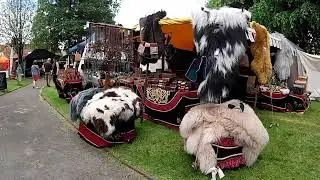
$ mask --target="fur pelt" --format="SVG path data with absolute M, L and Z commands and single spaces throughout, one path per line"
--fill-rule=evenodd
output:
M 221 101 L 221 99 L 229 97 L 234 92 L 239 76 L 239 58 L 244 55 L 247 47 L 246 31 L 248 27 L 248 20 L 251 16 L 250 12 L 244 10 L 244 12 L 240 9 L 225 7 L 217 9 L 204 9 L 194 12 L 192 16 L 192 20 L 194 35 L 194 41 L 198 58 L 204 58 L 205 65 L 202 71 L 204 80 L 201 83 L 198 89 L 200 96 L 200 101 L 203 103 L 210 102 L 217 103 Z
M 92 99 L 93 96 L 98 93 L 102 91 L 101 90 L 100 88 L 90 88 L 80 92 L 74 97 L 72 99 L 70 102 L 69 109 L 70 114 L 70 118 L 72 121 L 76 121 L 80 116 L 80 114 L 83 108 L 87 103 L 88 100 Z
M 268 133 L 259 119 L 251 107 L 239 100 L 232 100 L 219 104 L 204 104 L 196 106 L 190 109 L 183 119 L 180 126 L 180 135 L 185 139 L 185 151 L 197 157 L 197 163 L 201 171 L 206 174 L 210 168 L 216 167 L 217 163 L 217 155 L 211 145 L 212 143 L 216 143 L 221 137 L 229 137 L 234 138 L 235 142 L 236 142 L 243 147 L 243 155 L 246 161 L 246 165 L 249 166 L 253 165 L 259 154 L 264 148 L 269 141 L 269 137 Z
M 161 29 L 159 22 L 159 21 L 167 15 L 166 11 L 159 11 L 155 13 L 142 18 L 141 17 L 139 21 L 140 29 L 140 37 L 142 42 L 155 43 L 157 43 L 158 47 L 158 53 L 160 56 L 164 54 L 164 50 L 165 36 Z M 158 58 L 153 59 L 145 58 L 142 57 L 141 64 L 145 65 L 150 62 L 152 63 L 156 63 L 157 59 Z
M 252 62 L 251 63 L 251 69 L 256 75 L 259 83 L 262 84 L 267 84 L 270 80 L 272 73 L 272 66 L 270 54 L 270 44 L 269 33 L 265 27 L 254 21 L 250 23 L 251 27 L 251 28 L 255 29 L 256 33 L 256 38 L 254 43 L 250 45 L 251 52 L 254 58 Z
M 274 69 L 278 77 L 281 81 L 287 80 L 290 76 L 290 73 L 291 67 L 293 63 L 293 59 L 296 54 L 296 47 L 287 39 L 286 39 L 284 35 L 276 32 L 277 33 L 272 33 L 271 36 L 280 39 L 281 47 L 281 48 L 276 54 L 275 58 Z
M 275 58 L 274 69 L 280 81 L 282 81 L 287 80 L 290 76 L 290 72 L 291 66 L 293 63 L 293 58 L 292 54 L 285 53 L 285 51 L 284 50 L 280 50 L 276 53 Z
M 111 135 L 116 130 L 125 129 L 127 124 L 134 126 L 134 122 L 137 118 L 142 116 L 142 104 L 140 99 L 131 89 L 124 87 L 117 87 L 115 88 L 108 89 L 93 96 L 91 100 L 88 101 L 86 105 L 82 110 L 81 114 L 80 114 L 82 121 L 88 125 L 92 125 L 96 131 L 103 137 L 107 137 Z

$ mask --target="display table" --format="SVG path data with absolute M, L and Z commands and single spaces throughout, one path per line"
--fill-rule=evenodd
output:
M 178 129 L 182 119 L 186 112 L 192 107 L 199 104 L 199 99 L 197 94 L 197 90 L 190 90 L 186 87 L 180 87 L 185 86 L 184 83 L 179 81 L 180 85 L 175 85 L 173 81 L 166 84 L 166 79 L 160 79 L 156 81 L 161 83 L 160 85 L 153 82 L 149 83 L 146 88 L 144 84 L 144 79 L 135 78 L 137 79 L 129 79 L 120 81 L 121 85 L 129 87 L 135 91 L 142 100 L 145 108 L 144 115 L 144 119 L 150 120 L 156 123 L 158 123 L 173 129 Z M 155 79 L 150 78 L 150 81 L 155 81 Z
M 296 91 L 290 91 L 288 88 L 284 87 L 276 87 L 272 89 L 271 89 L 267 86 L 260 86 L 260 89 L 258 93 L 256 106 L 259 108 L 265 109 L 282 112 L 305 112 L 309 107 L 311 102 L 310 101 L 309 95 L 308 93 L 304 93 L 298 94 L 294 92 Z M 246 101 L 248 104 L 253 105 L 255 100 L 255 94 L 253 93 L 247 93 L 246 97 Z
M 60 97 L 63 98 L 64 98 L 69 102 L 77 93 L 83 89 L 82 84 L 82 78 L 80 74 L 76 69 L 70 68 L 71 69 L 61 70 L 60 71 L 58 77 L 56 80 L 54 80 L 55 85 Z

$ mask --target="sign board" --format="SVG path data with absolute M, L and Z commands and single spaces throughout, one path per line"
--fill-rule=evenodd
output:
M 0 72 L 0 90 L 6 90 L 7 88 L 7 82 L 6 73 L 4 72 Z
M 9 78 L 9 74 L 8 70 L 4 71 L 0 71 L 1 74 L 2 72 L 6 73 L 6 78 L 8 79 Z

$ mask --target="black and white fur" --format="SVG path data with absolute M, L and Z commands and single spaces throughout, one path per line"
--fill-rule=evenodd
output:
M 109 89 L 108 89 L 93 96 L 92 99 L 87 102 L 86 106 L 82 109 L 81 116 L 82 121 L 87 124 L 91 124 L 94 128 L 101 136 L 106 137 L 110 136 L 117 130 L 121 132 L 121 129 L 129 128 L 124 126 L 134 126 L 134 122 L 137 118 L 142 116 L 142 104 L 140 98 L 131 90 L 124 87 L 118 87 Z
M 248 27 L 248 21 L 251 17 L 251 13 L 245 10 L 235 8 L 224 7 L 217 9 L 199 9 L 192 14 L 192 21 L 194 33 L 194 41 L 198 58 L 204 58 L 207 66 L 204 73 L 204 79 L 199 86 L 198 91 L 201 103 L 206 103 L 210 102 L 214 103 L 218 103 L 227 98 L 232 98 L 231 95 L 236 93 L 237 86 L 239 75 L 239 58 L 244 55 L 247 47 L 246 31 Z
M 70 115 L 70 119 L 73 121 L 77 121 L 80 116 L 80 115 L 82 111 L 83 107 L 85 107 L 88 101 L 96 94 L 102 91 L 102 89 L 100 88 L 91 88 L 84 90 L 80 92 L 74 97 L 71 99 L 69 109 Z

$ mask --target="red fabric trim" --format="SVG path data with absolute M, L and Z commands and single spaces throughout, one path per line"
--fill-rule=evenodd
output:
M 197 91 L 178 91 L 172 99 L 166 104 L 157 104 L 148 100 L 149 99 L 143 98 L 142 98 L 144 105 L 151 109 L 156 111 L 167 112 L 172 110 L 178 105 L 182 98 L 192 99 L 196 99 L 198 98 Z M 138 86 L 138 90 L 142 97 L 145 97 L 145 95 L 141 86 Z
M 272 109 L 272 108 L 276 111 L 287 112 L 287 109 L 285 108 L 280 107 L 269 104 L 262 102 L 261 101 L 261 106 L 262 106 L 268 109 Z
M 269 92 L 261 92 L 262 95 L 273 99 L 283 99 L 287 97 L 289 95 L 284 95 L 280 93 L 272 93 L 272 94 Z
M 99 148 L 110 147 L 114 145 L 115 144 L 129 143 L 130 142 L 137 136 L 137 134 L 135 130 L 125 133 L 122 134 L 124 141 L 125 142 L 111 142 L 106 140 L 92 131 L 88 128 L 86 126 L 83 122 L 80 122 L 78 131 L 79 131 L 80 136 L 81 136 L 91 144 Z
M 240 145 L 236 144 L 233 138 L 226 138 L 222 137 L 224 138 L 220 138 L 217 143 L 219 146 L 229 147 L 233 147 L 238 146 Z
M 107 147 L 111 147 L 113 145 L 111 144 L 100 136 L 94 133 L 94 132 L 87 128 L 85 124 L 84 123 L 80 123 L 79 126 L 79 132 L 80 136 L 81 136 L 91 144 L 99 148 Z
M 245 166 L 246 164 L 246 162 L 243 156 L 236 156 L 238 157 L 233 157 L 226 159 L 222 161 L 218 161 L 217 163 L 217 167 L 219 167 L 221 169 L 233 169 L 238 168 L 242 166 Z
M 305 94 L 301 95 L 290 93 L 289 96 L 295 98 L 299 99 L 303 101 L 306 101 L 307 95 Z

